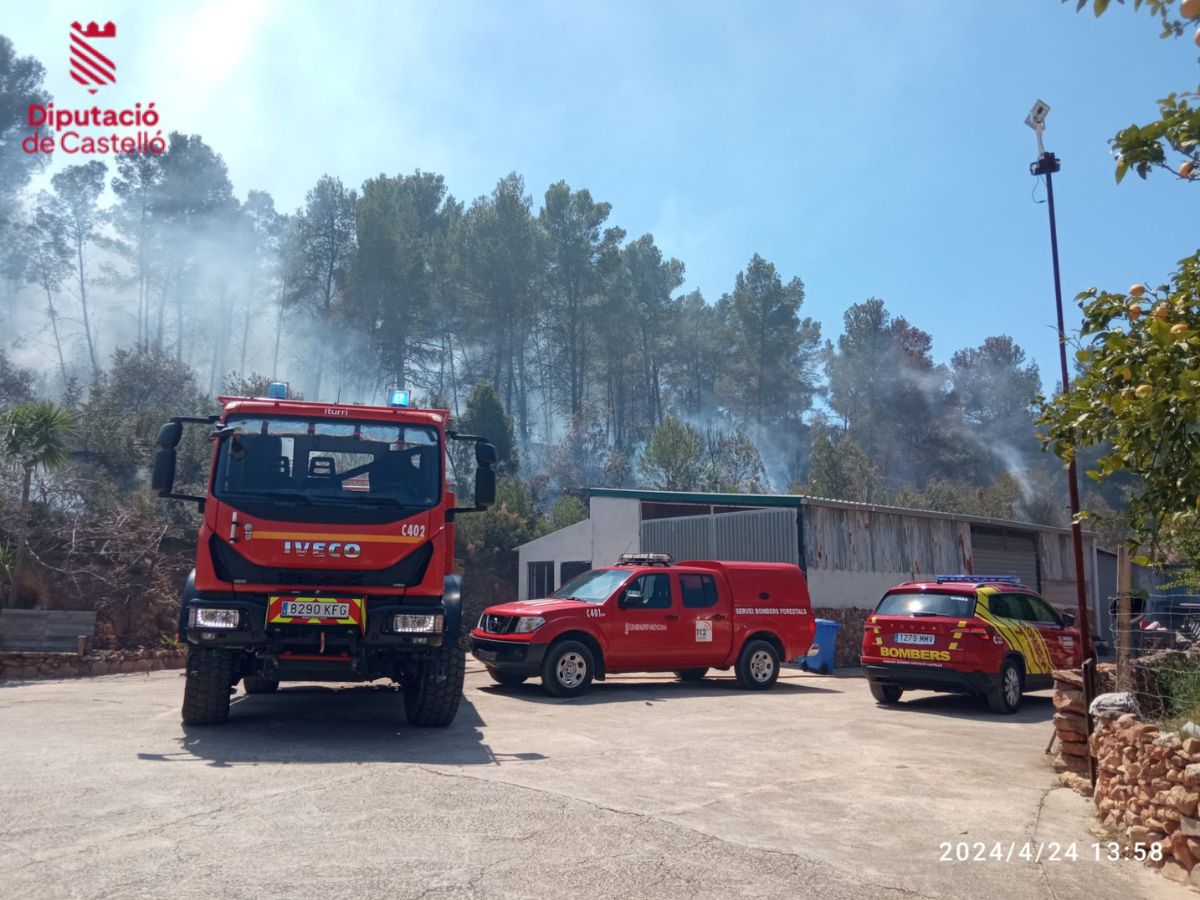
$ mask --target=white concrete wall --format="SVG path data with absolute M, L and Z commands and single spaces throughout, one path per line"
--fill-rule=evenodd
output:
M 518 599 L 528 599 L 528 562 L 553 562 L 555 585 L 559 586 L 560 564 L 565 561 L 592 560 L 592 523 L 590 519 L 586 519 L 546 535 L 518 548 Z
M 592 497 L 590 503 L 590 520 L 593 524 L 591 559 L 595 565 L 614 565 L 621 553 L 640 552 L 640 499 L 630 498 Z
M 864 572 L 821 569 L 810 566 L 807 576 L 812 606 L 845 609 L 849 608 L 874 609 L 885 592 L 898 584 L 912 580 L 910 572 Z

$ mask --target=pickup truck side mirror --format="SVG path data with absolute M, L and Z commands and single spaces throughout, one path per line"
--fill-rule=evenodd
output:
M 1070 613 L 1062 613 L 1061 618 L 1063 627 L 1070 627 L 1076 624 L 1076 617 Z
M 639 590 L 627 590 L 621 596 L 619 602 L 619 606 L 621 609 L 643 607 L 645 602 L 643 593 Z

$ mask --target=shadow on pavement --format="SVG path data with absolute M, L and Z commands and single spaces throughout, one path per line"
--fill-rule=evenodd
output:
M 474 706 L 464 698 L 454 722 L 446 728 L 422 728 L 407 724 L 400 692 L 395 686 L 370 685 L 336 688 L 308 684 L 281 688 L 274 694 L 248 696 L 240 693 L 233 698 L 228 723 L 216 726 L 183 726 L 178 753 L 138 753 L 139 760 L 160 762 L 205 761 L 216 767 L 250 763 L 392 762 L 437 765 L 495 765 L 515 761 L 534 761 L 547 758 L 539 753 L 494 754 L 483 741 L 482 720 Z
M 961 694 L 945 694 L 918 692 L 906 693 L 898 705 L 892 706 L 877 704 L 877 708 L 880 712 L 898 715 L 932 715 L 956 718 L 989 720 L 999 724 L 1022 724 L 1050 721 L 1055 711 L 1050 693 L 1026 694 L 1018 711 L 1011 715 L 998 714 L 991 711 L 985 699 Z
M 480 688 L 481 693 L 518 698 L 524 701 L 549 704 L 591 705 L 618 702 L 644 702 L 667 701 L 688 698 L 723 696 L 733 693 L 771 697 L 801 696 L 813 693 L 843 693 L 835 687 L 822 686 L 816 678 L 781 677 L 772 689 L 764 692 L 742 690 L 733 677 L 709 677 L 699 682 L 678 682 L 673 676 L 635 675 L 611 676 L 603 682 L 593 682 L 588 692 L 579 697 L 567 699 L 552 697 L 545 692 L 539 680 L 533 678 L 520 685 L 507 687 L 493 684 Z

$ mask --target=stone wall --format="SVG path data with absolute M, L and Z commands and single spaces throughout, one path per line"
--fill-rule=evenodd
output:
M 1053 718 L 1058 751 L 1053 761 L 1055 771 L 1059 773 L 1061 783 L 1088 797 L 1094 794 L 1088 774 L 1088 747 L 1082 673 L 1077 670 L 1055 670 L 1053 703 L 1055 710 Z M 1111 664 L 1100 664 L 1096 670 L 1097 693 L 1113 691 L 1115 683 L 1115 667 Z
M 68 653 L 36 652 L 12 652 L 0 653 L 0 679 L 23 679 L 79 677 L 121 673 L 144 672 L 165 669 L 181 669 L 186 665 L 187 648 L 172 649 L 154 649 L 97 651 L 84 655 Z
M 840 623 L 835 650 L 835 668 L 859 667 L 861 663 L 861 650 L 865 623 L 872 610 L 860 608 L 842 608 L 814 607 L 813 612 L 815 618 L 829 619 Z
M 1151 845 L 1157 843 L 1162 847 L 1161 871 L 1168 878 L 1200 888 L 1200 748 L 1200 740 L 1160 731 L 1158 726 L 1129 713 L 1118 716 L 1098 716 L 1090 744 L 1097 759 L 1098 778 L 1094 798 L 1100 820 L 1131 844 Z

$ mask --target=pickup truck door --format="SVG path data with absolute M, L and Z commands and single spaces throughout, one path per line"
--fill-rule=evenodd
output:
M 675 659 L 680 636 L 680 616 L 669 573 L 665 571 L 643 574 L 630 581 L 618 596 L 614 615 L 606 620 L 609 640 L 608 668 L 638 670 L 670 667 Z
M 678 573 L 681 618 L 678 663 L 681 667 L 716 666 L 728 656 L 732 641 L 732 613 L 729 594 L 714 574 L 704 573 Z

